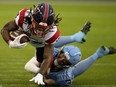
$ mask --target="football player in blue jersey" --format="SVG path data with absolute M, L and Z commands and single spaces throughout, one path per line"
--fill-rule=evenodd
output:
M 48 73 L 44 78 L 44 83 L 47 85 L 57 85 L 66 86 L 71 84 L 74 79 L 74 78 L 78 76 L 84 72 L 95 63 L 96 60 L 110 54 L 114 54 L 116 53 L 116 49 L 112 47 L 107 47 L 103 46 L 99 47 L 95 53 L 89 57 L 81 61 L 80 61 L 82 54 L 79 48 L 75 46 L 71 45 L 69 46 L 64 46 L 59 52 L 59 50 L 55 48 L 54 51 L 54 53 L 51 61 L 50 68 Z M 29 81 L 35 81 L 33 82 L 37 83 L 35 79 L 40 79 L 37 77 L 38 76 L 34 77 Z

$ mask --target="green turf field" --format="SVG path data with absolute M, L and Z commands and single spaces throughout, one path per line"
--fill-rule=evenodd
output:
M 82 59 L 86 58 L 96 51 L 97 48 L 102 45 L 108 46 L 112 46 L 116 47 L 116 2 L 114 1 L 111 2 L 110 0 L 104 1 L 99 2 L 94 0 L 83 2 L 85 1 L 58 1 L 52 0 L 54 1 L 47 1 L 52 4 L 56 13 L 60 13 L 63 19 L 60 24 L 59 26 L 60 32 L 61 30 L 61 35 L 70 35 L 74 33 L 79 31 L 86 21 L 91 21 L 92 23 L 91 31 L 88 34 L 86 43 L 82 44 L 77 43 L 73 43 L 74 45 L 79 46 L 82 51 L 83 56 Z M 2 37 L 0 35 L 0 87 L 39 87 L 35 84 L 28 81 L 31 79 L 33 75 L 29 73 L 26 72 L 23 67 L 24 67 L 25 63 L 33 56 L 35 51 L 33 47 L 29 44 L 26 48 L 20 49 L 13 49 L 9 48 L 7 44 L 3 41 Z M 96 62 L 90 69 L 83 74 L 76 78 L 75 79 L 71 87 L 116 87 L 116 55 L 111 55 L 113 56 L 108 56 L 101 59 L 97 61 Z M 38 0 L 10 0 L 0 0 L 0 30 L 6 22 L 13 19 L 16 15 L 19 10 L 23 8 L 29 8 L 38 3 Z

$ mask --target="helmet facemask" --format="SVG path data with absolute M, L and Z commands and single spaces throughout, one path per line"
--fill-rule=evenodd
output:
M 65 67 L 73 65 L 68 61 L 68 60 L 65 55 L 65 51 L 64 53 L 62 49 L 58 54 L 57 57 L 59 58 L 55 59 L 55 65 L 59 67 Z

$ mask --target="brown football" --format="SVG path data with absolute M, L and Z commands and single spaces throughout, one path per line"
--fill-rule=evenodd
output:
M 25 34 L 25 35 L 21 37 L 20 42 L 20 43 L 24 43 L 29 41 L 29 39 L 27 35 L 22 31 L 16 30 L 17 31 L 12 31 L 10 34 L 12 40 L 13 40 L 18 36 L 24 34 Z

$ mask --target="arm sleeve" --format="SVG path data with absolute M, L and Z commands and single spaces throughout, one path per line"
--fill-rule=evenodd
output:
M 54 26 L 54 28 L 50 30 L 50 32 L 45 35 L 45 44 L 54 44 L 58 39 L 60 35 L 60 33 L 59 28 L 58 30 L 56 26 Z
M 21 10 L 20 10 L 17 15 L 15 19 L 16 24 L 20 27 L 22 28 L 23 27 L 24 19 L 24 18 L 26 14 L 27 9 L 25 8 Z

